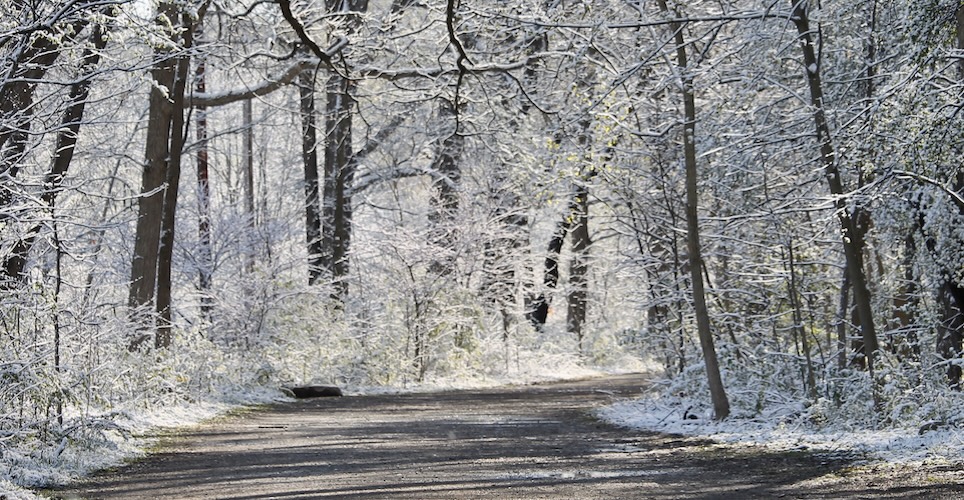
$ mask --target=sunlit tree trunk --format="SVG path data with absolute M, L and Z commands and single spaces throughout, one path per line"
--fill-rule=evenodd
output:
M 0 244 L 13 239 L 13 244 L 0 266 L 0 287 L 15 287 L 23 284 L 27 254 L 32 246 L 40 227 L 27 229 L 26 234 L 18 234 L 7 228 L 5 222 L 16 218 L 17 193 L 21 191 L 17 179 L 23 161 L 26 157 L 37 106 L 33 96 L 38 86 L 68 46 L 88 23 L 86 9 L 93 7 L 96 2 L 88 0 L 74 4 L 76 18 L 68 22 L 59 22 L 45 28 L 16 37 L 5 37 L 4 43 L 9 51 L 5 56 L 5 73 L 0 80 Z M 58 133 L 57 146 L 65 148 L 55 150 L 51 171 L 46 180 L 45 193 L 54 194 L 73 156 L 73 150 L 90 83 L 89 78 L 85 77 L 71 85 L 69 105 L 62 119 L 62 128 Z M 82 71 L 99 61 L 99 52 L 86 49 L 83 56 Z M 101 49 L 106 45 L 106 38 L 101 27 L 97 26 L 91 36 L 92 43 Z M 33 8 L 29 3 L 21 0 L 13 0 L 13 11 Z M 49 186 L 52 179 L 58 184 L 54 187 Z M 49 195 L 44 201 L 51 202 Z M 56 169 L 63 169 L 59 175 Z
M 430 215 L 430 219 L 434 226 L 431 234 L 432 244 L 439 248 L 439 255 L 435 256 L 432 265 L 433 272 L 440 275 L 449 275 L 454 269 L 454 259 L 452 252 L 455 241 L 454 219 L 459 209 L 459 197 L 458 190 L 462 175 L 460 164 L 466 141 L 458 128 L 458 111 L 454 102 L 447 98 L 440 98 L 438 116 L 441 122 L 449 125 L 440 141 L 432 167 L 434 184 L 433 210 Z
M 168 160 L 170 156 L 171 122 L 174 109 L 166 93 L 173 92 L 177 61 L 169 51 L 159 47 L 155 52 L 155 62 L 151 71 L 151 83 L 145 147 L 145 161 L 143 166 L 132 262 L 128 305 L 135 310 L 139 321 L 145 321 L 140 315 L 149 313 L 153 304 L 157 280 L 157 269 L 164 198 L 164 188 L 167 178 Z M 179 19 L 179 11 L 172 2 L 162 2 L 158 7 L 156 18 Z M 131 342 L 131 349 L 137 349 L 150 335 L 142 332 Z M 175 33 L 168 33 L 174 39 Z
M 350 269 L 349 257 L 352 232 L 352 209 L 350 192 L 354 177 L 354 170 L 352 136 L 352 113 L 354 102 L 351 95 L 352 85 L 349 80 L 334 73 L 329 79 L 327 89 L 324 196 L 322 207 L 322 238 L 326 259 L 324 265 L 332 280 L 334 285 L 332 297 L 342 304 L 348 296 L 348 277 Z
M 138 315 L 149 313 L 152 303 L 159 317 L 154 338 L 155 348 L 163 348 L 171 345 L 171 276 L 177 196 L 180 177 L 180 163 L 183 146 L 185 122 L 184 102 L 190 57 L 186 50 L 177 55 L 163 47 L 155 50 L 155 62 L 151 72 L 153 83 L 150 91 L 148 124 L 146 133 L 145 162 L 142 175 L 141 196 L 138 201 L 138 212 L 128 305 Z M 182 14 L 178 3 L 166 2 L 159 4 L 156 18 L 162 26 L 173 20 L 173 29 L 183 31 L 168 33 L 183 48 L 192 48 L 195 23 L 200 21 L 208 4 L 206 0 L 194 14 Z M 150 335 L 142 331 L 131 340 L 130 349 L 138 349 Z
M 252 99 L 246 99 L 243 103 L 243 114 L 244 134 L 243 138 L 244 158 L 244 185 L 245 207 L 249 228 L 253 233 L 256 228 L 257 215 L 255 206 L 254 169 L 254 129 L 252 111 Z M 245 266 L 246 272 L 250 273 L 254 272 L 256 254 L 255 245 L 250 245 L 247 251 Z
M 702 272 L 702 262 L 698 210 L 698 172 L 696 146 L 696 112 L 692 70 L 688 63 L 686 47 L 681 25 L 675 22 L 670 25 L 674 32 L 676 47 L 677 63 L 684 106 L 683 134 L 686 195 L 687 244 L 693 300 L 698 332 L 708 379 L 715 419 L 725 419 L 729 414 L 729 404 L 723 384 L 714 343 L 706 300 Z M 669 12 L 665 0 L 658 0 L 662 11 Z
M 331 72 L 326 89 L 326 113 L 323 192 L 321 218 L 322 266 L 326 274 L 332 281 L 332 297 L 337 304 L 343 304 L 349 295 L 348 281 L 350 270 L 350 251 L 352 235 L 352 203 L 351 196 L 354 180 L 356 163 L 354 158 L 353 131 L 353 117 L 355 102 L 353 97 L 354 83 L 349 79 L 336 72 Z M 360 16 L 368 10 L 368 0 L 327 0 L 326 5 L 329 13 L 345 16 L 345 28 L 348 33 L 355 32 L 360 22 Z

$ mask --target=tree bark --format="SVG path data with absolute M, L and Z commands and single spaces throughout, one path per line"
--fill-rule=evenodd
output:
M 249 229 L 254 232 L 257 222 L 257 215 L 255 206 L 254 167 L 254 138 L 252 100 L 248 99 L 243 102 L 243 113 L 244 131 L 243 141 L 244 155 L 244 181 L 245 211 L 247 216 Z M 249 274 L 254 271 L 256 254 L 255 245 L 250 245 L 246 256 L 245 269 Z
M 302 74 L 299 79 L 300 103 L 300 110 L 302 126 L 302 153 L 304 169 L 306 224 L 306 234 L 308 257 L 308 281 L 309 285 L 317 284 L 323 275 L 325 264 L 324 249 L 322 239 L 321 214 L 321 199 L 319 195 L 319 177 L 317 151 L 318 144 L 315 120 L 315 94 L 314 90 L 315 72 L 311 71 Z
M 198 142 L 198 149 L 196 157 L 198 216 L 199 260 L 198 264 L 200 303 L 200 307 L 202 322 L 206 324 L 210 322 L 213 309 L 212 285 L 213 265 L 210 208 L 209 164 L 207 122 L 207 107 L 201 104 L 194 106 L 196 121 L 196 138 Z M 199 58 L 195 74 L 195 93 L 206 93 L 206 66 L 204 58 Z M 201 26 L 197 31 L 197 36 L 201 37 Z
M 697 328 L 707 374 L 714 411 L 714 418 L 721 420 L 729 415 L 729 404 L 721 376 L 706 302 L 702 271 L 703 267 L 702 262 L 698 212 L 698 170 L 695 137 L 696 113 L 693 77 L 687 59 L 686 47 L 681 23 L 675 22 L 670 24 L 673 30 L 676 47 L 677 63 L 684 106 L 684 118 L 683 127 L 686 200 L 687 245 L 695 314 L 697 322 Z M 662 11 L 669 12 L 665 0 L 658 0 Z
M 846 269 L 852 285 L 855 305 L 860 322 L 863 349 L 866 365 L 872 376 L 874 369 L 874 354 L 879 349 L 869 291 L 863 267 L 863 253 L 864 241 L 857 221 L 848 206 L 833 146 L 828 122 L 825 114 L 819 64 L 812 40 L 807 9 L 808 0 L 791 0 L 792 18 L 799 34 L 810 93 L 817 139 L 819 144 L 821 162 L 831 193 L 836 199 L 837 215 L 841 226 Z
M 441 276 L 451 274 L 454 270 L 453 247 L 455 243 L 455 218 L 459 208 L 459 186 L 461 182 L 461 170 L 460 163 L 465 145 L 465 140 L 459 129 L 459 120 L 457 103 L 447 98 L 440 98 L 439 103 L 439 118 L 443 121 L 453 122 L 450 130 L 442 137 L 436 157 L 432 167 L 432 175 L 435 180 L 434 209 L 429 218 L 434 225 L 432 237 L 432 243 L 440 249 L 431 266 L 434 273 Z
M 576 337 L 580 352 L 583 352 L 584 324 L 586 320 L 587 312 L 589 257 L 590 240 L 589 227 L 589 186 L 585 180 L 577 186 L 574 200 L 573 225 L 570 232 L 572 253 L 570 265 L 569 280 L 569 291 L 567 299 L 567 331 Z
M 180 165 L 185 126 L 185 98 L 190 56 L 186 50 L 177 55 L 172 54 L 169 49 L 156 49 L 156 59 L 151 74 L 154 81 L 150 93 L 145 162 L 142 177 L 141 195 L 139 199 L 134 251 L 132 258 L 130 290 L 128 304 L 142 328 L 152 323 L 142 316 L 152 309 L 159 315 L 154 338 L 154 348 L 165 348 L 171 344 L 171 279 L 177 195 L 180 177 Z M 209 1 L 205 0 L 199 7 L 196 18 L 181 11 L 177 3 L 166 1 L 158 5 L 156 20 L 164 26 L 169 20 L 183 31 L 168 33 L 184 49 L 192 47 L 194 30 L 202 18 Z M 131 341 L 129 349 L 137 350 L 150 335 L 142 330 Z
M 559 279 L 559 258 L 566 236 L 572 228 L 574 219 L 573 215 L 577 208 L 575 200 L 570 203 L 569 209 L 562 219 L 558 223 L 548 244 L 543 273 L 543 291 L 528 301 L 526 316 L 534 327 L 542 328 L 546 323 L 551 302 L 551 295 L 546 295 L 557 288 Z
M 953 389 L 961 390 L 963 372 L 961 362 L 961 358 L 964 353 L 964 287 L 956 280 L 958 269 L 947 269 L 945 275 L 948 276 L 938 291 L 938 302 L 941 307 L 941 320 L 939 327 L 938 354 L 948 362 L 947 375 L 949 384 Z M 958 7 L 956 13 L 958 50 L 964 53 L 964 5 Z M 958 166 L 952 181 L 954 192 L 964 195 L 964 167 Z M 964 85 L 964 56 L 958 60 L 958 74 L 960 82 Z M 958 214 L 964 217 L 964 207 L 958 206 Z
M 170 156 L 167 163 L 166 184 L 164 191 L 160 245 L 158 256 L 156 310 L 160 318 L 155 339 L 155 348 L 166 348 L 170 346 L 173 338 L 172 329 L 172 270 L 176 223 L 176 213 L 181 172 L 181 162 L 187 127 L 185 113 L 186 90 L 191 59 L 185 50 L 177 59 L 174 87 L 170 97 L 173 110 L 171 119 L 170 136 Z M 201 19 L 194 20 L 189 13 L 182 13 L 181 24 L 185 28 L 182 34 L 182 45 L 186 50 L 193 47 L 194 31 Z
M 177 60 L 168 50 L 156 49 L 155 62 L 151 72 L 152 83 L 150 93 L 145 149 L 145 159 L 141 182 L 141 195 L 138 201 L 138 208 L 128 304 L 138 316 L 146 314 L 153 302 L 157 281 L 157 268 L 164 200 L 164 188 L 167 177 L 168 160 L 171 155 L 170 145 L 173 108 L 166 95 L 167 91 L 173 91 Z M 156 19 L 180 19 L 178 10 L 173 2 L 168 1 L 159 4 Z M 131 349 L 137 349 L 149 336 L 142 333 L 131 341 Z M 173 39 L 177 36 L 173 33 L 169 33 Z M 137 321 L 145 321 L 142 316 Z
M 348 294 L 348 279 L 350 268 L 349 256 L 352 231 L 352 216 L 351 193 L 355 171 L 353 157 L 352 132 L 352 110 L 354 103 L 351 93 L 352 84 L 348 79 L 333 73 L 329 79 L 327 89 L 327 104 L 324 194 L 322 217 L 322 234 L 327 260 L 325 264 L 333 283 L 332 297 L 338 303 L 344 303 Z

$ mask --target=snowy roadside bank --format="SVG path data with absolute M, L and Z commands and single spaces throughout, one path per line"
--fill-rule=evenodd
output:
M 143 457 L 166 435 L 242 408 L 284 400 L 283 393 L 263 388 L 256 388 L 244 393 L 227 395 L 220 401 L 213 400 L 190 404 L 186 403 L 149 409 L 118 411 L 98 417 L 99 425 L 91 425 L 92 417 L 84 417 L 85 439 L 63 437 L 58 446 L 52 448 L 25 450 L 13 448 L 4 450 L 0 480 L 0 500 L 26 500 L 44 498 L 31 489 L 62 486 L 97 471 Z
M 964 453 L 964 429 L 952 426 L 936 426 L 922 431 L 920 426 L 913 426 L 876 429 L 848 428 L 847 422 L 823 425 L 819 429 L 799 419 L 774 416 L 767 418 L 744 418 L 732 416 L 723 421 L 715 421 L 703 414 L 693 414 L 685 402 L 653 396 L 618 402 L 597 410 L 596 417 L 614 425 L 638 430 L 707 438 L 723 443 L 749 444 L 776 451 L 806 451 L 821 455 L 852 458 L 858 463 L 880 463 L 904 465 L 959 463 Z

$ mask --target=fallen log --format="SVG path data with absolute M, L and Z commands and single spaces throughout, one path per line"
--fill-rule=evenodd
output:
M 341 397 L 343 394 L 340 388 L 335 386 L 295 386 L 297 387 L 282 388 L 283 391 L 296 398 L 302 399 L 305 398 L 328 397 Z

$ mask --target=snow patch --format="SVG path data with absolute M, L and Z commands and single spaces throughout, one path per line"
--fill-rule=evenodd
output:
M 706 414 L 694 419 L 679 403 L 651 397 L 619 402 L 596 410 L 596 416 L 615 425 L 633 429 L 708 438 L 725 443 L 749 444 L 780 451 L 802 450 L 814 452 L 817 456 L 840 457 L 911 465 L 925 463 L 939 463 L 958 459 L 964 452 L 964 430 L 954 427 L 941 428 L 921 434 L 918 427 L 900 427 L 889 429 L 850 429 L 845 422 L 835 425 L 830 424 L 818 429 L 798 419 L 787 418 L 731 417 L 723 421 L 713 421 Z

